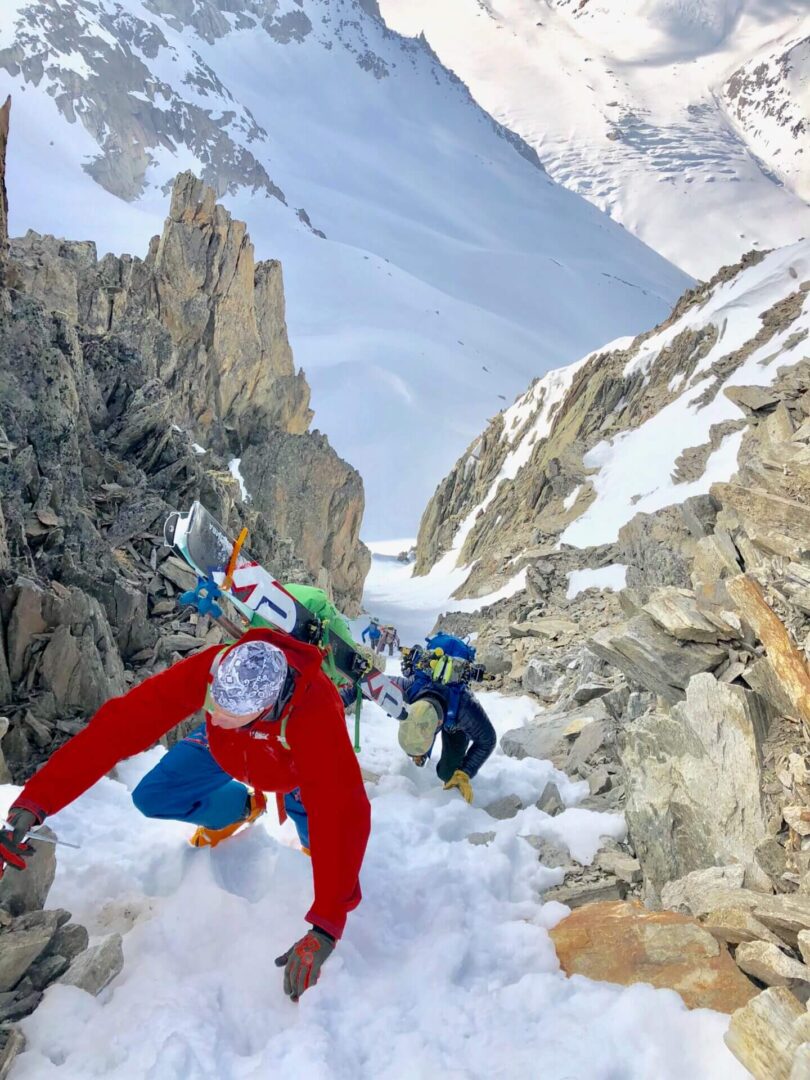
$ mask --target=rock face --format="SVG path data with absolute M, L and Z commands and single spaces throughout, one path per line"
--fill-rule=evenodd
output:
M 550 931 L 562 969 L 569 975 L 577 974 L 626 986 L 636 982 L 651 983 L 654 987 L 675 989 L 690 1008 L 709 1008 L 728 1013 L 743 1006 L 756 995 L 756 988 L 739 971 L 725 948 L 690 918 L 670 912 L 648 912 L 638 902 L 605 902 L 590 904 L 575 911 Z
M 627 785 L 627 817 L 634 843 L 645 868 L 646 878 L 655 890 L 695 868 L 731 862 L 752 863 L 754 849 L 768 834 L 765 801 L 760 788 L 760 767 L 769 719 L 758 697 L 740 687 L 724 685 L 705 673 L 690 680 L 684 703 L 674 707 L 669 714 L 656 712 L 643 717 L 627 730 L 622 756 Z
M 810 1039 L 806 1010 L 790 992 L 783 988 L 772 988 L 763 992 L 733 1015 L 725 1039 L 728 1046 L 756 1080 L 799 1080 L 808 1073 L 802 1071 L 793 1072 L 792 1067 L 801 1047 Z
M 543 894 L 575 906 L 584 920 L 600 896 L 639 894 L 650 908 L 674 908 L 701 920 L 706 932 L 760 982 L 784 983 L 804 999 L 810 888 L 810 526 L 807 495 L 810 473 L 810 242 L 768 254 L 754 253 L 685 295 L 665 323 L 634 341 L 537 380 L 518 401 L 495 419 L 440 486 L 423 518 L 417 554 L 421 573 L 450 548 L 460 549 L 457 565 L 471 568 L 457 596 L 486 596 L 521 574 L 526 587 L 477 614 L 447 615 L 441 625 L 452 632 L 477 633 L 476 647 L 497 659 L 495 686 L 535 697 L 538 715 L 500 740 L 506 754 L 544 758 L 589 784 L 581 807 L 626 813 L 628 850 L 577 875 L 564 865 L 564 881 Z M 615 956 L 632 955 L 637 932 L 628 922 L 608 932 Z M 800 1074 L 810 1052 L 792 1037 L 781 1075 Z M 740 1057 L 756 1076 L 770 1076 L 766 1065 L 740 1043 Z
M 319 583 L 351 612 L 359 600 L 370 556 L 358 539 L 363 507 L 362 483 L 356 472 L 338 458 L 322 435 L 309 432 L 308 389 L 302 373 L 295 373 L 286 333 L 280 265 L 255 263 L 245 227 L 216 205 L 213 192 L 186 173 L 178 179 L 163 236 L 154 240 L 146 259 L 107 256 L 99 262 L 93 246 L 34 235 L 13 242 L 0 292 L 0 700 L 2 754 L 14 782 L 22 782 L 108 698 L 188 652 L 221 641 L 221 632 L 207 620 L 177 609 L 173 597 L 193 584 L 193 576 L 162 544 L 162 524 L 170 510 L 199 499 L 236 534 L 246 524 L 251 552 L 284 579 Z M 242 455 L 253 501 L 245 503 L 227 463 Z
M 177 177 L 163 234 L 153 240 L 146 258 L 106 256 L 99 261 L 93 244 L 67 242 L 31 233 L 11 244 L 11 266 L 22 289 L 45 307 L 61 313 L 78 331 L 79 370 L 93 360 L 88 424 L 98 430 L 111 404 L 121 429 L 112 443 L 122 454 L 141 446 L 149 432 L 165 445 L 174 424 L 190 432 L 197 443 L 227 459 L 253 457 L 246 484 L 257 510 L 272 510 L 273 529 L 292 540 L 312 579 L 333 583 L 338 601 L 350 608 L 358 602 L 370 558 L 358 538 L 364 503 L 361 481 L 356 471 L 339 459 L 323 436 L 310 433 L 309 389 L 302 371 L 296 373 L 286 331 L 282 275 L 279 262 L 256 263 L 245 225 L 216 203 L 215 192 L 188 172 Z M 122 359 L 139 379 L 134 400 L 110 402 Z M 74 391 L 83 399 L 83 384 Z

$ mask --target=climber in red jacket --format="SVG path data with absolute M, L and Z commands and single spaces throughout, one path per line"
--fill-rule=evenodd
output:
M 229 776 L 249 786 L 259 798 L 262 792 L 288 793 L 298 788 L 308 815 L 315 899 L 306 917 L 313 928 L 275 962 L 284 968 L 284 991 L 294 1000 L 318 979 L 321 968 L 343 932 L 347 915 L 361 900 L 359 876 L 370 828 L 370 808 L 345 723 L 344 708 L 336 689 L 322 670 L 320 650 L 271 629 L 250 630 L 234 646 L 208 648 L 149 678 L 123 695 L 104 703 L 85 728 L 56 753 L 25 786 L 9 813 L 7 826 L 0 831 L 0 873 L 5 863 L 22 870 L 31 849 L 25 839 L 30 829 L 74 800 L 120 761 L 147 749 L 172 727 L 204 707 L 207 739 L 213 758 Z M 248 807 L 244 820 L 253 820 Z

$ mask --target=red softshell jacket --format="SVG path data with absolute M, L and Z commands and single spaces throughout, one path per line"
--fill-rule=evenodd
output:
M 258 790 L 284 793 L 299 787 L 308 815 L 314 883 L 314 902 L 306 918 L 339 939 L 348 914 L 361 900 L 359 876 L 370 829 L 370 810 L 359 767 L 346 727 L 344 709 L 337 690 L 321 670 L 321 654 L 316 648 L 269 629 L 250 630 L 241 640 L 264 639 L 283 649 L 296 675 L 295 689 L 286 711 L 286 749 L 279 740 L 282 721 L 257 722 L 246 728 L 229 731 L 207 723 L 210 749 L 219 764 L 232 776 Z M 121 760 L 147 749 L 171 728 L 204 706 L 211 664 L 219 648 L 214 645 L 149 678 L 124 695 L 105 702 L 86 727 L 55 754 L 25 786 L 15 804 L 43 815 L 52 815 L 74 800 Z

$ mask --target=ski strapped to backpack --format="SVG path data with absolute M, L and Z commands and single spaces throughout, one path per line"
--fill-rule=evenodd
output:
M 221 601 L 226 599 L 248 625 L 269 625 L 322 648 L 326 672 L 337 683 L 352 683 L 358 690 L 355 707 L 355 749 L 359 749 L 359 714 L 362 703 L 360 695 L 376 702 L 391 716 L 399 718 L 404 706 L 402 693 L 397 684 L 377 669 L 353 641 L 348 625 L 322 590 L 306 586 L 283 586 L 244 550 L 245 530 L 235 542 L 222 526 L 198 501 L 188 513 L 174 513 L 167 519 L 164 529 L 164 539 L 198 575 L 197 587 L 179 598 L 217 619 L 231 637 L 238 638 L 244 631 L 223 615 Z M 305 604 L 296 594 L 304 595 Z

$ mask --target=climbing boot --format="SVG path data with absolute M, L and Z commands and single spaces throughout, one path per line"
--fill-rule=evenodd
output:
M 267 810 L 266 796 L 261 792 L 251 792 L 249 798 L 249 805 L 246 816 L 229 825 L 219 829 L 214 829 L 199 825 L 189 841 L 190 845 L 198 848 L 208 846 L 213 847 L 231 836 L 243 827 L 252 823 Z

